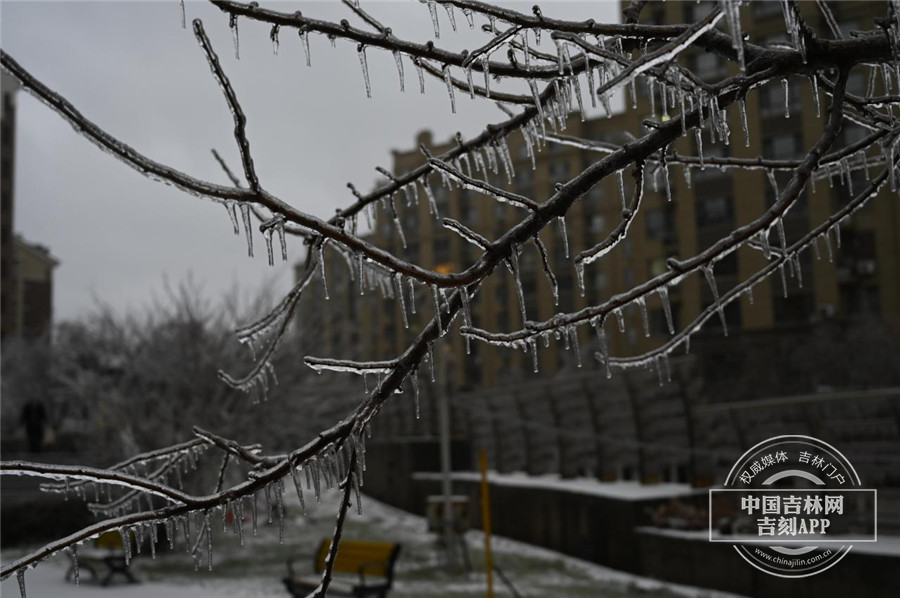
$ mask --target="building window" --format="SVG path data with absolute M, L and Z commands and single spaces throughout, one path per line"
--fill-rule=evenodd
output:
M 563 312 L 570 312 L 574 310 L 574 303 L 573 284 L 572 277 L 567 274 L 558 276 L 558 283 L 559 301 L 556 310 Z
M 662 257 L 658 257 L 650 260 L 648 265 L 649 277 L 654 278 L 666 272 L 667 268 L 666 259 Z
M 814 303 L 812 295 L 807 293 L 789 295 L 787 298 L 783 297 L 781 288 L 776 288 L 773 298 L 773 318 L 776 324 L 795 324 L 808 322 L 811 316 L 814 312 Z M 792 282 L 788 280 L 789 286 Z
M 780 160 L 795 159 L 801 155 L 802 151 L 802 136 L 798 133 L 789 133 L 770 137 L 764 140 L 763 145 L 763 153 L 765 158 Z
M 855 283 L 845 283 L 840 286 L 841 304 L 842 310 L 845 315 L 878 314 L 880 311 L 880 300 L 877 286 L 862 285 Z
M 598 234 L 603 232 L 605 228 L 605 215 L 598 213 L 592 213 L 590 219 L 590 232 L 593 233 Z
M 434 261 L 436 265 L 448 264 L 450 261 L 450 244 L 449 239 L 443 238 L 436 240 L 433 247 Z
M 867 136 L 867 131 L 862 127 L 854 123 L 849 122 L 845 122 L 841 131 L 845 145 L 851 145 L 860 141 Z
M 416 206 L 407 206 L 403 212 L 403 225 L 406 231 L 410 231 L 415 230 L 418 224 L 418 215 Z
M 446 186 L 444 186 L 440 178 L 437 178 L 435 184 L 435 177 L 432 177 L 432 184 L 429 185 L 432 191 L 439 214 L 444 216 L 448 215 L 449 207 L 449 192 Z
M 783 14 L 781 3 L 773 0 L 768 1 L 755 1 L 750 3 L 752 10 L 753 18 L 759 20 L 769 19 Z
M 602 294 L 606 290 L 608 283 L 608 278 L 605 272 L 597 270 L 593 277 L 593 285 L 594 291 Z
M 702 0 L 704 1 L 690 2 L 685 2 L 685 19 L 688 24 L 692 24 L 698 22 L 710 14 L 716 7 L 718 3 L 708 0 Z
M 514 187 L 516 192 L 522 195 L 530 195 L 533 191 L 534 172 L 530 167 L 522 168 L 517 170 L 513 180 Z
M 644 11 L 642 20 L 645 24 L 652 25 L 660 25 L 665 24 L 665 5 L 661 2 L 653 2 L 648 5 Z
M 549 166 L 549 176 L 551 184 L 564 183 L 568 181 L 570 177 L 570 169 L 567 161 L 557 161 L 555 162 L 551 162 Z
M 774 115 L 783 116 L 785 113 L 785 97 L 784 86 L 781 81 L 777 81 L 768 83 L 761 88 L 758 93 L 759 108 L 761 116 L 765 117 Z M 788 89 L 788 94 L 789 110 L 791 114 L 798 114 L 802 109 L 802 105 L 800 93 L 798 89 L 792 88 L 789 84 Z
M 738 268 L 737 253 L 733 251 L 715 262 L 714 269 L 716 275 L 727 276 L 732 276 L 737 275 Z
M 724 60 L 717 55 L 709 52 L 700 52 L 691 56 L 688 60 L 690 70 L 704 81 L 708 81 L 718 79 L 724 72 Z
M 719 196 L 711 196 L 703 198 L 698 198 L 697 207 L 697 223 L 699 227 L 705 227 L 726 224 L 731 225 L 733 217 L 733 202 L 730 196 L 721 195 Z
M 675 242 L 674 211 L 670 203 L 657 208 L 647 210 L 646 217 L 647 239 L 658 239 L 667 244 L 672 244 Z

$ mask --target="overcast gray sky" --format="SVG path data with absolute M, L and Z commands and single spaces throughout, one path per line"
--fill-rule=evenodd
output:
M 3 48 L 53 90 L 63 93 L 88 118 L 148 156 L 203 179 L 227 183 L 209 150 L 217 147 L 236 171 L 240 170 L 231 116 L 190 29 L 190 19 L 201 18 L 248 116 L 248 134 L 262 185 L 297 207 L 325 218 L 352 200 L 346 182 L 368 191 L 376 177 L 374 166 L 392 167 L 390 150 L 412 148 L 416 132 L 430 127 L 441 140 L 458 131 L 469 137 L 503 116 L 490 102 L 468 100 L 467 94 L 457 94 L 457 115 L 451 114 L 445 85 L 433 79 L 426 80 L 426 95 L 420 95 L 412 63 L 406 62 L 407 93 L 400 94 L 395 62 L 389 53 L 373 50 L 367 52 L 374 99 L 367 99 L 355 45 L 339 42 L 335 50 L 323 36 L 311 37 L 312 68 L 307 68 L 300 40 L 294 31 L 282 31 L 279 54 L 274 56 L 267 26 L 239 21 L 240 60 L 235 59 L 227 15 L 205 2 L 187 2 L 188 29 L 181 29 L 179 2 L 0 2 Z M 76 317 L 94 308 L 97 297 L 119 309 L 141 309 L 160 294 L 165 276 L 175 283 L 192 273 L 211 298 L 236 286 L 246 293 L 265 283 L 287 290 L 291 277 L 290 264 L 303 257 L 298 243 L 289 246 L 289 263 L 268 267 L 263 237 L 255 233 L 255 258 L 248 259 L 245 240 L 234 236 L 224 208 L 144 178 L 80 137 L 60 117 L 28 95 L 18 95 L 15 229 L 28 240 L 47 245 L 61 261 L 55 277 L 56 320 Z M 363 6 L 403 37 L 427 40 L 434 36 L 427 8 L 416 2 L 363 2 Z M 618 21 L 618 2 L 541 3 L 546 15 Z M 357 20 L 337 0 L 326 2 L 260 2 L 265 5 L 321 18 Z M 455 36 L 442 9 L 441 45 L 475 48 L 484 38 L 467 30 Z M 533 1 L 508 3 L 529 12 Z

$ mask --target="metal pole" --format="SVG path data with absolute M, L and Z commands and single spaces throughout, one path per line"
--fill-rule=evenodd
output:
M 485 541 L 485 565 L 487 577 L 487 598 L 493 598 L 493 562 L 490 538 L 491 532 L 490 494 L 487 478 L 488 463 L 486 450 L 482 448 L 480 452 L 481 492 L 482 524 Z
M 451 498 L 452 494 L 450 441 L 449 420 L 448 391 L 449 381 L 447 381 L 439 395 L 440 454 L 441 460 L 443 506 L 444 541 L 448 559 L 448 564 L 451 569 L 455 569 L 456 565 L 454 526 Z

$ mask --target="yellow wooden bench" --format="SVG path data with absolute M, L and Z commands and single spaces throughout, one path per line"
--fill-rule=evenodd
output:
M 333 569 L 334 575 L 329 588 L 329 595 L 352 596 L 356 598 L 371 597 L 385 598 L 392 585 L 394 567 L 401 545 L 396 543 L 349 540 L 342 539 Z M 305 596 L 319 585 L 331 541 L 325 538 L 320 544 L 313 563 L 313 576 L 295 576 L 292 558 L 287 561 L 288 576 L 283 580 L 289 592 L 294 596 L 300 598 Z M 355 579 L 350 575 L 357 575 Z
M 119 574 L 125 577 L 129 583 L 137 583 L 138 581 L 129 570 L 130 562 L 126 560 L 124 544 L 121 534 L 115 531 L 109 531 L 102 534 L 94 540 L 92 547 L 79 550 L 77 554 L 77 565 L 80 571 L 87 571 L 91 576 L 91 580 L 97 580 L 99 576 L 97 569 L 101 567 L 105 569 L 105 575 L 100 582 L 103 586 L 107 586 L 115 574 Z M 73 579 L 76 564 L 74 559 L 65 576 L 66 581 Z

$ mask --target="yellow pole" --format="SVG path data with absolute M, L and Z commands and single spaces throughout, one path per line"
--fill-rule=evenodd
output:
M 488 464 L 486 451 L 482 448 L 480 452 L 481 494 L 482 520 L 485 542 L 485 564 L 487 576 L 487 598 L 493 598 L 493 568 L 490 535 L 491 537 L 491 531 L 490 495 L 487 477 Z

